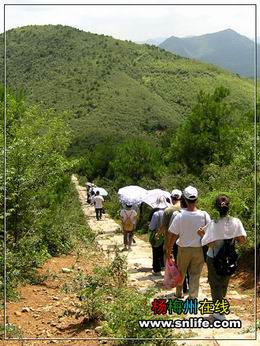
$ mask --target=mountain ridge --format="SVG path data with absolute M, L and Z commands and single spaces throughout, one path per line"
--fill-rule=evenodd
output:
M 241 75 L 252 78 L 254 75 L 254 42 L 245 36 L 238 33 L 232 29 L 226 29 L 218 32 L 201 35 L 192 37 L 180 38 L 173 36 L 170 37 L 160 44 L 159 47 L 181 56 L 199 60 L 213 64 L 227 69 L 235 73 L 241 74 Z M 237 59 L 233 59 L 235 55 Z
M 7 31 L 7 84 L 15 90 L 23 89 L 28 101 L 33 104 L 41 104 L 42 108 L 51 107 L 59 111 L 68 111 L 72 114 L 71 127 L 74 134 L 73 155 L 81 154 L 101 142 L 106 143 L 108 136 L 119 141 L 128 136 L 143 136 L 155 138 L 159 133 L 176 128 L 191 111 L 192 107 L 196 101 L 196 96 L 199 90 L 213 91 L 216 86 L 223 85 L 230 88 L 231 92 L 230 100 L 239 110 L 248 109 L 252 103 L 253 97 L 253 86 L 251 81 L 238 77 L 233 74 L 211 65 L 186 59 L 153 46 L 139 45 L 129 41 L 116 40 L 109 36 L 94 34 L 70 27 L 59 25 L 47 25 L 43 26 L 29 26 Z M 0 69 L 3 76 L 3 64 L 0 64 Z

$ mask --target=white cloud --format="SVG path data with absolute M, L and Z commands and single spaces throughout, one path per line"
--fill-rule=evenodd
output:
M 172 35 L 181 37 L 186 36 L 203 34 L 223 30 L 229 28 L 233 29 L 243 35 L 250 37 L 254 37 L 255 28 L 254 19 L 254 6 L 245 6 L 237 5 L 229 6 L 225 5 L 211 6 L 207 5 L 199 6 L 192 5 L 172 6 L 165 6 L 161 5 L 157 6 L 108 6 L 97 6 L 74 6 L 49 6 L 54 2 L 43 0 L 45 6 L 36 6 L 37 1 L 27 1 L 28 6 L 15 5 L 11 6 L 6 5 L 6 29 L 27 25 L 60 24 L 76 27 L 83 30 L 110 35 L 116 38 L 139 41 L 155 37 L 168 37 Z M 70 2 L 68 1 L 55 0 L 55 3 L 65 4 Z M 89 3 L 85 1 L 78 0 L 77 3 Z M 13 1 L 6 1 L 6 3 L 13 3 Z M 103 0 L 102 3 L 108 2 L 108 0 Z M 192 0 L 188 3 L 195 2 Z

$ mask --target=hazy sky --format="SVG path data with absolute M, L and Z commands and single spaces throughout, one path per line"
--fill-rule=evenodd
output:
M 255 34 L 255 10 L 254 6 L 249 6 L 250 2 L 244 1 L 249 5 L 245 6 L 239 5 L 240 0 L 228 2 L 236 4 L 232 6 L 228 5 L 205 5 L 201 6 L 195 5 L 166 6 L 160 5 L 154 6 L 150 5 L 142 6 L 126 6 L 93 5 L 83 6 L 69 5 L 51 6 L 47 4 L 55 3 L 66 4 L 70 1 L 48 1 L 44 0 L 40 1 L 8 1 L 2 0 L 1 5 L 2 17 L 3 15 L 3 3 L 8 4 L 14 4 L 5 7 L 5 16 L 6 30 L 17 27 L 35 24 L 60 24 L 72 26 L 83 30 L 101 34 L 111 35 L 116 38 L 137 41 L 145 40 L 150 38 L 167 37 L 174 35 L 180 37 L 203 34 L 222 30 L 230 28 L 247 37 L 253 38 Z M 94 1 L 86 1 L 77 0 L 69 2 L 74 3 L 88 4 L 92 3 L 96 4 L 101 3 L 124 3 L 124 1 Z M 195 3 L 212 3 L 213 1 L 191 1 L 179 1 L 180 4 Z M 153 1 L 139 1 L 140 3 L 157 3 Z M 16 5 L 20 3 L 30 4 L 28 6 Z M 0 29 L 3 33 L 3 24 L 0 20 L 1 25 Z M 165 4 L 175 2 L 165 0 Z M 46 4 L 42 6 L 32 4 Z M 221 4 L 217 0 L 213 2 Z M 134 2 L 127 2 L 133 4 Z

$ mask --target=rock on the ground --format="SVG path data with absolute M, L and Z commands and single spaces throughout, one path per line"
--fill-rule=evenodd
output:
M 20 310 L 23 312 L 30 312 L 30 308 L 28 307 L 24 307 Z
M 96 328 L 95 326 L 95 331 L 98 333 L 100 333 L 102 329 L 102 326 L 97 326 Z
M 62 272 L 65 273 L 70 273 L 73 271 L 71 269 L 67 268 L 62 268 Z
M 19 311 L 15 311 L 14 313 L 17 317 L 21 317 L 22 313 Z

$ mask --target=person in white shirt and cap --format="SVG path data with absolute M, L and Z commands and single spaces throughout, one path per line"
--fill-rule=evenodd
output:
M 193 299 L 198 297 L 199 287 L 199 281 L 204 262 L 204 257 L 200 237 L 197 233 L 198 229 L 210 222 L 210 217 L 207 212 L 197 209 L 196 204 L 198 197 L 198 192 L 196 188 L 192 186 L 189 186 L 184 189 L 183 193 L 187 206 L 187 208 L 178 213 L 173 220 L 169 228 L 170 235 L 166 258 L 170 258 L 173 244 L 177 241 L 178 248 L 177 265 L 183 279 L 188 271 L 189 277 L 189 298 Z M 182 298 L 182 285 L 176 287 L 176 298 Z

